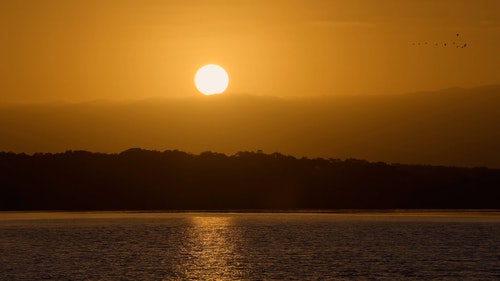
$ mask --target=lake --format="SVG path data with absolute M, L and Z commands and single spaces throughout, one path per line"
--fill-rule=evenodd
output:
M 8 212 L 0 213 L 0 280 L 240 280 L 474 280 L 500 280 L 500 212 L 407 212 L 337 213 L 144 213 L 137 212 L 53 213 L 48 212 L 26 213 Z

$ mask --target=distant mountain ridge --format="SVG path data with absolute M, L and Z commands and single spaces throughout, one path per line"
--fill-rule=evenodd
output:
M 354 158 L 393 163 L 408 163 L 473 167 L 480 166 L 500 168 L 500 85 L 471 88 L 453 88 L 432 92 L 397 95 L 308 97 L 282 98 L 246 95 L 224 95 L 212 97 L 197 97 L 152 99 L 140 101 L 100 101 L 72 104 L 0 105 L 0 151 L 29 152 L 56 152 L 70 149 L 109 152 L 117 152 L 132 147 L 142 147 L 150 149 L 178 149 L 195 153 L 209 150 L 232 154 L 243 150 L 272 152 L 277 151 L 299 157 Z

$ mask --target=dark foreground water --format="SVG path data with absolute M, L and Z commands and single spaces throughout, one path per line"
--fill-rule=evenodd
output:
M 166 213 L 0 213 L 0 280 L 257 280 L 490 280 L 500 280 L 500 213 L 479 214 L 474 213 L 308 214 Z

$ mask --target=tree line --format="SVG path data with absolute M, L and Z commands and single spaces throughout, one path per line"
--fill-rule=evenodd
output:
M 262 152 L 241 152 L 231 155 L 207 151 L 197 155 L 176 150 L 156 151 L 133 148 L 117 154 L 94 153 L 85 151 L 68 151 L 64 153 L 37 153 L 32 155 L 0 152 L 0 210 L 310 210 L 325 209 L 420 209 L 466 209 L 500 209 L 500 170 L 482 167 L 472 168 L 417 165 L 390 164 L 353 159 L 298 158 L 278 153 L 267 154 Z

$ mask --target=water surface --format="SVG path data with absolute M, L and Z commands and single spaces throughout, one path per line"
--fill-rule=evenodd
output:
M 424 213 L 366 213 L 344 214 L 290 213 L 103 213 L 0 213 L 0 280 L 398 280 L 500 280 L 500 213 L 449 213 L 428 212 Z

